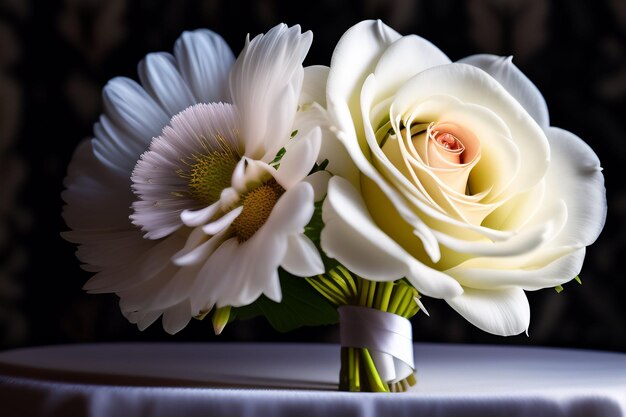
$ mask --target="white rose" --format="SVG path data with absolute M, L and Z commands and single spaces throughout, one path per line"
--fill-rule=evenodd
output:
M 322 249 L 354 272 L 369 280 L 386 281 L 405 277 L 424 295 L 441 298 L 474 325 L 493 334 L 514 335 L 528 329 L 530 312 L 525 292 L 563 284 L 579 274 L 587 247 L 598 237 L 607 215 L 604 182 L 598 158 L 582 140 L 570 132 L 549 125 L 547 105 L 537 88 L 506 58 L 478 54 L 453 63 L 437 47 L 417 36 L 402 36 L 379 21 L 364 21 L 347 30 L 334 51 L 327 83 L 327 107 L 338 136 L 361 173 L 356 181 L 336 176 L 330 182 L 323 210 L 325 225 L 322 235 Z

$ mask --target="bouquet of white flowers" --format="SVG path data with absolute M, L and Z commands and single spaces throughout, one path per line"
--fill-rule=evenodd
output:
M 65 180 L 63 216 L 70 230 L 62 236 L 79 245 L 77 255 L 86 270 L 95 274 L 83 287 L 90 293 L 116 293 L 123 316 L 143 330 L 159 318 L 168 334 L 182 330 L 192 318 L 210 317 L 217 334 L 232 320 L 264 315 L 277 330 L 288 331 L 299 326 L 340 323 L 342 354 L 339 388 L 352 391 L 401 391 L 415 383 L 410 318 L 423 309 L 422 296 L 443 299 L 469 322 L 487 332 L 505 336 L 527 331 L 531 314 L 525 292 L 561 285 L 578 276 L 586 249 L 598 236 L 606 218 L 606 197 L 600 163 L 592 150 L 572 133 L 549 125 L 548 108 L 539 91 L 508 58 L 478 54 L 454 63 L 434 45 L 419 36 L 402 36 L 379 21 L 364 21 L 350 28 L 337 43 L 330 66 L 302 66 L 314 36 L 281 24 L 249 40 L 237 58 L 219 35 L 205 29 L 181 34 L 172 53 L 151 53 L 138 65 L 139 81 L 116 77 L 103 88 L 104 112 L 94 127 L 94 137 L 78 145 Z

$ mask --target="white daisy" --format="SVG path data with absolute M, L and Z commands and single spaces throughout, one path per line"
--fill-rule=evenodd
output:
M 318 159 L 323 131 L 313 123 L 299 122 L 296 114 L 304 96 L 303 81 L 313 83 L 328 72 L 326 68 L 301 66 L 313 38 L 310 32 L 301 34 L 299 26 L 278 25 L 265 34 L 248 41 L 236 61 L 222 37 L 205 30 L 184 33 L 176 43 L 174 55 L 163 53 L 150 54 L 138 65 L 142 86 L 126 78 L 113 79 L 104 89 L 105 111 L 95 129 L 95 138 L 79 146 L 69 167 L 65 185 L 63 215 L 70 230 L 63 237 L 80 245 L 76 254 L 86 270 L 97 273 L 83 287 L 91 293 L 117 293 L 123 314 L 142 330 L 163 315 L 163 328 L 171 334 L 184 328 L 192 317 L 216 307 L 248 305 L 262 294 L 278 302 L 282 297 L 278 275 L 279 266 L 300 277 L 322 273 L 324 269 L 318 250 L 303 232 L 314 211 L 314 202 L 323 196 L 328 175 L 324 171 L 308 176 Z

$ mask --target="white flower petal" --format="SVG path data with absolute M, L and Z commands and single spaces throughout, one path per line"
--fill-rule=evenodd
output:
M 171 258 L 184 243 L 184 237 L 179 234 L 174 234 L 165 239 L 161 240 L 144 250 L 134 259 L 128 263 L 109 266 L 96 274 L 84 284 L 83 289 L 91 293 L 98 293 L 117 292 L 129 289 L 137 286 L 144 282 L 152 280 L 157 275 L 169 267 Z
M 335 126 L 335 133 L 361 173 L 374 181 L 392 201 L 407 222 L 419 230 L 425 240 L 428 253 L 435 262 L 439 257 L 438 246 L 434 238 L 402 200 L 402 196 L 379 173 L 365 155 L 370 153 L 363 151 L 367 146 L 363 132 L 363 115 L 360 108 L 361 100 L 359 94 L 366 77 L 373 72 L 375 63 L 387 47 L 401 36 L 379 21 L 364 21 L 350 28 L 343 36 L 334 51 L 327 83 L 327 102 L 329 113 Z
M 379 20 L 366 20 L 355 25 L 346 31 L 339 41 L 333 53 L 327 83 L 327 105 L 330 113 L 333 117 L 333 122 L 339 131 L 345 132 L 346 138 L 344 143 L 350 154 L 354 156 L 356 150 L 353 146 L 357 145 L 357 135 L 361 133 L 363 124 L 359 107 L 360 100 L 358 96 L 365 78 L 374 71 L 376 63 L 387 47 L 402 36 Z
M 152 311 L 153 301 L 155 297 L 159 297 L 163 290 L 171 284 L 175 276 L 180 272 L 180 268 L 168 262 L 165 268 L 135 284 L 135 285 L 115 291 L 120 298 L 119 305 L 122 312 L 143 311 Z M 161 310 L 169 306 L 157 306 Z
M 303 78 L 302 63 L 310 47 L 313 35 L 309 32 L 301 34 L 299 25 L 288 28 L 285 24 L 280 24 L 271 29 L 267 34 L 258 36 L 247 43 L 237 59 L 230 74 L 230 86 L 233 102 L 240 111 L 242 121 L 241 134 L 246 140 L 245 156 L 270 162 L 290 137 L 294 117 L 297 109 Z
M 163 327 L 166 332 L 173 335 L 177 333 L 185 327 L 186 327 L 192 317 L 190 305 L 188 300 L 184 300 L 178 304 L 169 308 L 164 311 L 162 321 Z
M 304 178 L 303 182 L 309 183 L 312 187 L 314 191 L 314 201 L 317 202 L 322 200 L 326 196 L 328 185 L 331 175 L 328 171 L 318 171 Z
M 225 239 L 227 233 L 226 229 L 216 234 L 207 240 L 199 240 L 197 236 L 193 236 L 195 231 L 200 233 L 206 237 L 203 228 L 198 227 L 191 234 L 184 248 L 172 256 L 172 262 L 178 266 L 187 266 L 196 265 L 208 259 L 208 258 Z
M 289 148 L 283 157 L 280 162 L 280 166 L 274 176 L 278 183 L 285 189 L 289 189 L 299 182 L 308 175 L 316 161 L 320 150 L 321 142 L 321 132 L 320 128 L 314 128 L 304 136 L 297 139 Z
M 583 141 L 572 133 L 562 129 L 551 127 L 546 130 L 552 151 L 552 160 L 546 176 L 547 197 L 555 200 L 564 199 L 568 212 L 568 220 L 561 234 L 554 244 L 577 246 L 587 246 L 594 242 L 604 227 L 607 211 L 606 191 L 604 185 L 604 179 L 598 158 L 591 148 Z
M 503 57 L 487 54 L 479 54 L 466 57 L 457 62 L 468 64 L 480 68 L 496 79 L 527 111 L 543 129 L 549 127 L 549 117 L 548 108 L 544 98 L 538 89 L 519 68 L 513 64 L 512 57 Z
M 156 321 L 161 315 L 163 311 L 152 311 L 142 315 L 140 319 L 136 321 L 128 320 L 132 323 L 136 323 L 139 330 L 143 331 Z
M 358 184 L 360 175 L 358 170 L 343 144 L 333 132 L 327 112 L 319 104 L 315 103 L 307 106 L 305 110 L 298 111 L 294 123 L 294 129 L 298 132 L 294 139 L 304 134 L 317 127 L 321 128 L 322 138 L 322 142 L 317 161 L 319 163 L 329 161 L 326 169 L 334 175 L 338 175 L 347 179 L 354 185 Z M 289 141 L 287 146 L 294 141 Z
M 106 166 L 95 157 L 92 146 L 93 141 L 82 141 L 75 151 L 64 182 L 66 189 L 62 192 L 61 197 L 65 203 L 62 214 L 65 221 L 70 229 L 83 231 L 87 230 L 98 231 L 107 230 L 112 231 L 129 230 L 132 226 L 128 218 L 131 213 L 130 207 L 134 198 L 130 186 L 129 177 L 123 178 Z
M 216 210 L 215 201 L 198 202 L 189 191 L 190 166 L 195 162 L 194 157 L 212 152 L 224 153 L 228 152 L 227 156 L 233 165 L 238 158 L 239 142 L 236 134 L 237 114 L 233 105 L 219 103 L 192 105 L 171 119 L 171 123 L 163 129 L 162 135 L 153 140 L 148 151 L 143 154 L 132 172 L 132 189 L 139 198 L 132 205 L 134 212 L 131 216 L 132 223 L 141 227 L 147 239 L 159 239 L 168 235 L 183 226 L 183 218 L 189 216 L 189 211 L 183 216 L 184 210 L 197 209 L 208 203 L 210 208 L 196 216 L 196 221 Z M 223 174 L 223 187 L 227 186 L 229 171 Z M 211 199 L 219 199 L 215 192 Z
M 170 118 L 139 84 L 127 78 L 118 77 L 108 81 L 103 90 L 103 100 L 105 113 L 120 130 L 134 139 L 145 144 L 146 149 L 152 138 L 158 136 L 165 125 L 169 122 Z
M 300 183 L 285 192 L 277 202 L 265 224 L 247 241 L 240 243 L 236 237 L 231 238 L 222 243 L 210 257 L 199 274 L 203 279 L 197 281 L 191 295 L 192 311 L 200 311 L 215 304 L 219 307 L 229 305 L 234 307 L 250 304 L 262 294 L 279 303 L 282 296 L 277 270 L 284 258 L 287 251 L 288 235 L 302 234 L 314 211 L 312 187 L 306 183 Z
M 100 122 L 95 124 L 94 129 L 95 138 L 92 140 L 93 152 L 97 158 L 114 172 L 127 179 L 140 156 L 146 149 L 146 143 L 142 140 L 137 140 L 125 133 L 120 129 L 116 127 L 106 115 L 100 116 Z
M 214 252 L 202 269 L 199 274 L 203 279 L 198 281 L 191 295 L 192 311 L 209 309 L 214 303 L 218 308 L 229 305 L 236 307 L 250 304 L 265 292 L 275 298 L 277 291 L 280 295 L 280 284 L 277 272 L 281 260 L 284 256 L 287 248 L 287 242 L 284 235 L 269 233 L 263 236 L 257 233 L 241 245 L 236 238 L 228 239 Z
M 314 212 L 314 192 L 312 186 L 305 182 L 301 182 L 285 192 L 279 199 L 266 223 L 260 230 L 270 229 L 280 233 L 289 234 L 304 233 L 304 228 L 309 222 Z
M 429 268 L 418 261 L 409 254 L 378 227 L 371 218 L 360 195 L 346 180 L 339 177 L 332 177 L 329 183 L 328 194 L 323 206 L 323 218 L 325 226 L 321 234 L 321 247 L 327 255 L 338 260 L 350 270 L 367 279 L 378 281 L 391 281 L 406 277 L 421 293 L 437 298 L 450 297 L 462 293 L 462 288 L 457 282 L 442 272 Z
M 222 231 L 228 227 L 241 213 L 243 209 L 243 206 L 239 206 L 216 220 L 203 226 L 203 231 L 208 235 L 214 235 Z
M 404 36 L 394 42 L 384 51 L 377 64 L 374 73 L 377 79 L 376 102 L 388 97 L 393 96 L 402 86 L 406 81 L 416 74 L 424 70 L 435 66 L 449 64 L 451 61 L 440 49 L 427 40 L 415 35 Z
M 376 78 L 373 74 L 366 79 L 362 90 L 361 101 L 362 120 L 366 121 L 364 128 L 366 141 L 369 147 L 374 165 L 364 160 L 357 164 L 362 173 L 366 175 L 385 195 L 391 202 L 402 218 L 413 228 L 413 232 L 421 241 L 426 252 L 433 262 L 438 262 L 440 258 L 440 249 L 431 229 L 427 226 L 421 218 L 415 215 L 401 194 L 402 187 L 398 187 L 398 183 L 405 183 L 410 189 L 414 188 L 390 162 L 378 145 L 372 127 L 369 121 L 369 113 L 376 88 Z M 359 151 L 359 158 L 355 158 L 354 153 L 350 153 L 356 162 L 363 155 Z M 383 177 L 381 171 L 388 175 Z M 393 187 L 389 182 L 395 185 Z
M 111 267 L 124 265 L 135 261 L 144 251 L 149 250 L 154 246 L 154 242 L 143 239 L 135 230 L 119 231 L 118 232 L 109 230 L 97 231 L 92 230 L 86 231 L 73 230 L 62 233 L 63 238 L 71 242 L 80 244 L 76 253 L 77 258 L 87 265 L 82 265 L 84 270 L 87 266 L 91 272 L 98 272 L 106 268 Z
M 471 323 L 477 327 L 487 332 L 502 336 L 516 335 L 528 329 L 530 318 L 530 310 L 527 298 L 523 290 L 516 287 L 497 290 L 480 290 L 465 288 L 464 294 L 445 300 L 449 305 Z
M 324 273 L 325 269 L 320 254 L 312 241 L 305 236 L 300 234 L 287 236 L 287 251 L 281 265 L 286 271 L 294 275 L 302 277 L 308 277 Z
M 543 248 L 538 248 L 534 253 L 516 258 L 473 258 L 446 272 L 459 281 L 462 285 L 480 289 L 495 289 L 515 286 L 532 291 L 557 286 L 569 281 L 579 274 L 584 260 L 585 247 L 579 249 L 567 248 L 550 250 Z
M 138 64 L 138 71 L 139 77 L 143 86 L 150 95 L 159 103 L 166 113 L 172 116 L 178 113 L 188 107 L 196 103 L 195 99 L 186 84 L 176 66 L 176 62 L 174 58 L 171 54 L 163 52 L 149 54 Z
M 231 187 L 224 190 L 220 198 L 224 207 L 229 207 L 228 201 L 237 201 L 240 194 L 244 194 L 259 185 L 265 180 L 276 175 L 277 171 L 270 165 L 262 161 L 247 158 L 243 157 L 237 164 L 233 172 L 231 179 Z M 235 191 L 236 195 L 229 190 Z
M 329 67 L 320 65 L 316 65 L 314 66 L 309 66 L 304 68 L 304 76 L 301 94 L 298 103 L 301 106 L 305 104 L 317 103 L 323 107 L 326 107 L 326 83 L 329 71 Z
M 191 227 L 195 227 L 204 224 L 208 221 L 221 209 L 221 205 L 220 200 L 202 209 L 196 210 L 187 209 L 182 211 L 180 215 L 182 222 L 187 226 Z
M 496 81 L 481 70 L 470 65 L 453 63 L 453 64 L 430 68 L 418 74 L 406 83 L 398 93 L 394 101 L 394 105 L 398 114 L 408 113 L 417 104 L 435 95 L 452 95 L 463 102 L 479 105 L 491 110 L 499 116 L 511 133 L 511 138 L 519 150 L 520 158 L 520 172 L 509 185 L 509 189 L 522 192 L 536 185 L 544 176 L 548 168 L 550 157 L 550 149 L 548 141 L 544 133 L 539 126 L 519 103 Z
M 174 53 L 176 57 L 180 71 L 196 100 L 201 103 L 222 102 L 231 102 L 230 93 L 228 89 L 228 75 L 234 61 L 234 56 L 228 45 L 220 35 L 208 30 L 202 29 L 191 32 L 184 32 L 177 41 L 174 48 Z
M 441 232 L 435 231 L 433 232 L 441 244 L 457 252 L 469 255 L 482 256 L 513 256 L 529 252 L 540 246 L 549 239 L 553 237 L 554 231 L 558 218 L 554 221 L 550 221 L 525 229 L 510 239 L 500 242 L 463 240 L 462 238 L 456 238 Z

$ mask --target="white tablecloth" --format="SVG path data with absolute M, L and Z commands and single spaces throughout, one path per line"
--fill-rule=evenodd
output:
M 0 352 L 0 416 L 95 416 L 145 417 L 246 416 L 482 416 L 562 416 L 599 417 L 626 416 L 626 354 L 578 350 L 464 345 L 414 344 L 418 383 L 407 393 L 349 393 L 336 391 L 339 367 L 339 346 L 323 344 L 298 344 L 166 343 L 132 344 L 53 345 Z

